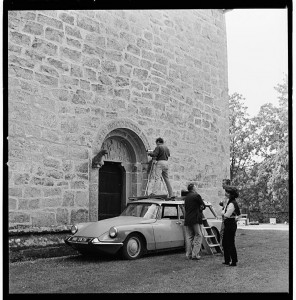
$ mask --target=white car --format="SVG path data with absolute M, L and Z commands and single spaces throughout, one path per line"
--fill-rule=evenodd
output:
M 65 243 L 77 250 L 82 254 L 94 253 L 98 254 L 102 252 L 113 254 L 121 253 L 125 259 L 135 259 L 139 258 L 147 252 L 185 248 L 184 231 L 184 217 L 185 211 L 183 198 L 168 201 L 164 198 L 156 196 L 152 197 L 147 196 L 131 198 L 125 209 L 120 216 L 94 222 L 89 222 L 73 225 L 71 230 L 72 234 L 65 239 Z M 220 240 L 221 219 L 219 219 L 212 207 L 211 203 L 205 201 L 206 207 L 203 212 L 218 241 Z

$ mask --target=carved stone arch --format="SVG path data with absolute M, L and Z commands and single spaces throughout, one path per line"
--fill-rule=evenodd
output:
M 145 135 L 142 131 L 137 124 L 130 120 L 124 119 L 119 119 L 112 121 L 105 125 L 100 128 L 93 143 L 93 147 L 92 148 L 94 153 L 93 154 L 97 153 L 99 151 L 102 144 L 108 134 L 114 130 L 121 129 L 128 129 L 132 132 L 141 140 L 143 144 L 145 149 L 150 149 L 149 141 L 148 140 Z
M 137 124 L 129 120 L 123 119 L 118 119 L 108 123 L 100 128 L 93 143 L 92 152 L 92 158 L 102 149 L 108 150 L 108 154 L 104 156 L 104 161 L 120 163 L 124 171 L 123 181 L 124 179 L 124 190 L 122 196 L 122 207 L 124 207 L 128 201 L 128 197 L 143 195 L 146 187 L 148 175 L 147 172 L 149 165 L 149 160 L 146 150 L 151 148 L 150 147 L 148 140 Z M 89 177 L 90 181 L 89 216 L 90 221 L 96 221 L 98 216 L 99 190 L 99 171 L 90 167 L 90 172 Z

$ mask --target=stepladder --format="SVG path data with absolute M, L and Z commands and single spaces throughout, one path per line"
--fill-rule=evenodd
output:
M 223 251 L 221 245 L 218 240 L 217 237 L 214 232 L 212 227 L 209 224 L 207 218 L 204 217 L 204 213 L 203 215 L 202 224 L 202 231 L 203 235 L 202 240 L 202 251 L 203 249 L 206 253 L 214 255 L 218 254 L 222 254 L 223 256 Z
M 148 173 L 148 178 L 146 187 L 144 195 L 148 195 L 149 186 L 153 183 L 155 184 L 155 173 L 156 165 L 157 161 L 153 160 L 152 161 L 152 162 L 149 174 Z M 160 176 L 160 179 L 161 183 L 164 187 L 167 193 L 168 193 L 166 185 L 162 176 Z

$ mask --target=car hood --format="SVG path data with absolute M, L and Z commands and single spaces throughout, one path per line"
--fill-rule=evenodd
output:
M 84 223 L 79 229 L 79 223 L 78 226 L 78 231 L 75 235 L 79 236 L 92 237 L 97 237 L 108 231 L 111 227 L 115 226 L 117 227 L 126 225 L 147 224 L 151 224 L 157 221 L 155 220 L 157 219 L 145 219 L 141 217 L 123 216 L 120 216 L 116 217 L 102 220 L 95 222 Z

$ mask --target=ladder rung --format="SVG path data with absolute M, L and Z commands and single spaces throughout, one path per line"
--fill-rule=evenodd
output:
M 209 247 L 215 247 L 219 246 L 220 248 L 220 244 L 209 244 Z
M 204 235 L 205 238 L 211 238 L 215 237 L 215 235 Z
M 204 229 L 210 229 L 212 227 L 208 227 L 204 226 Z

